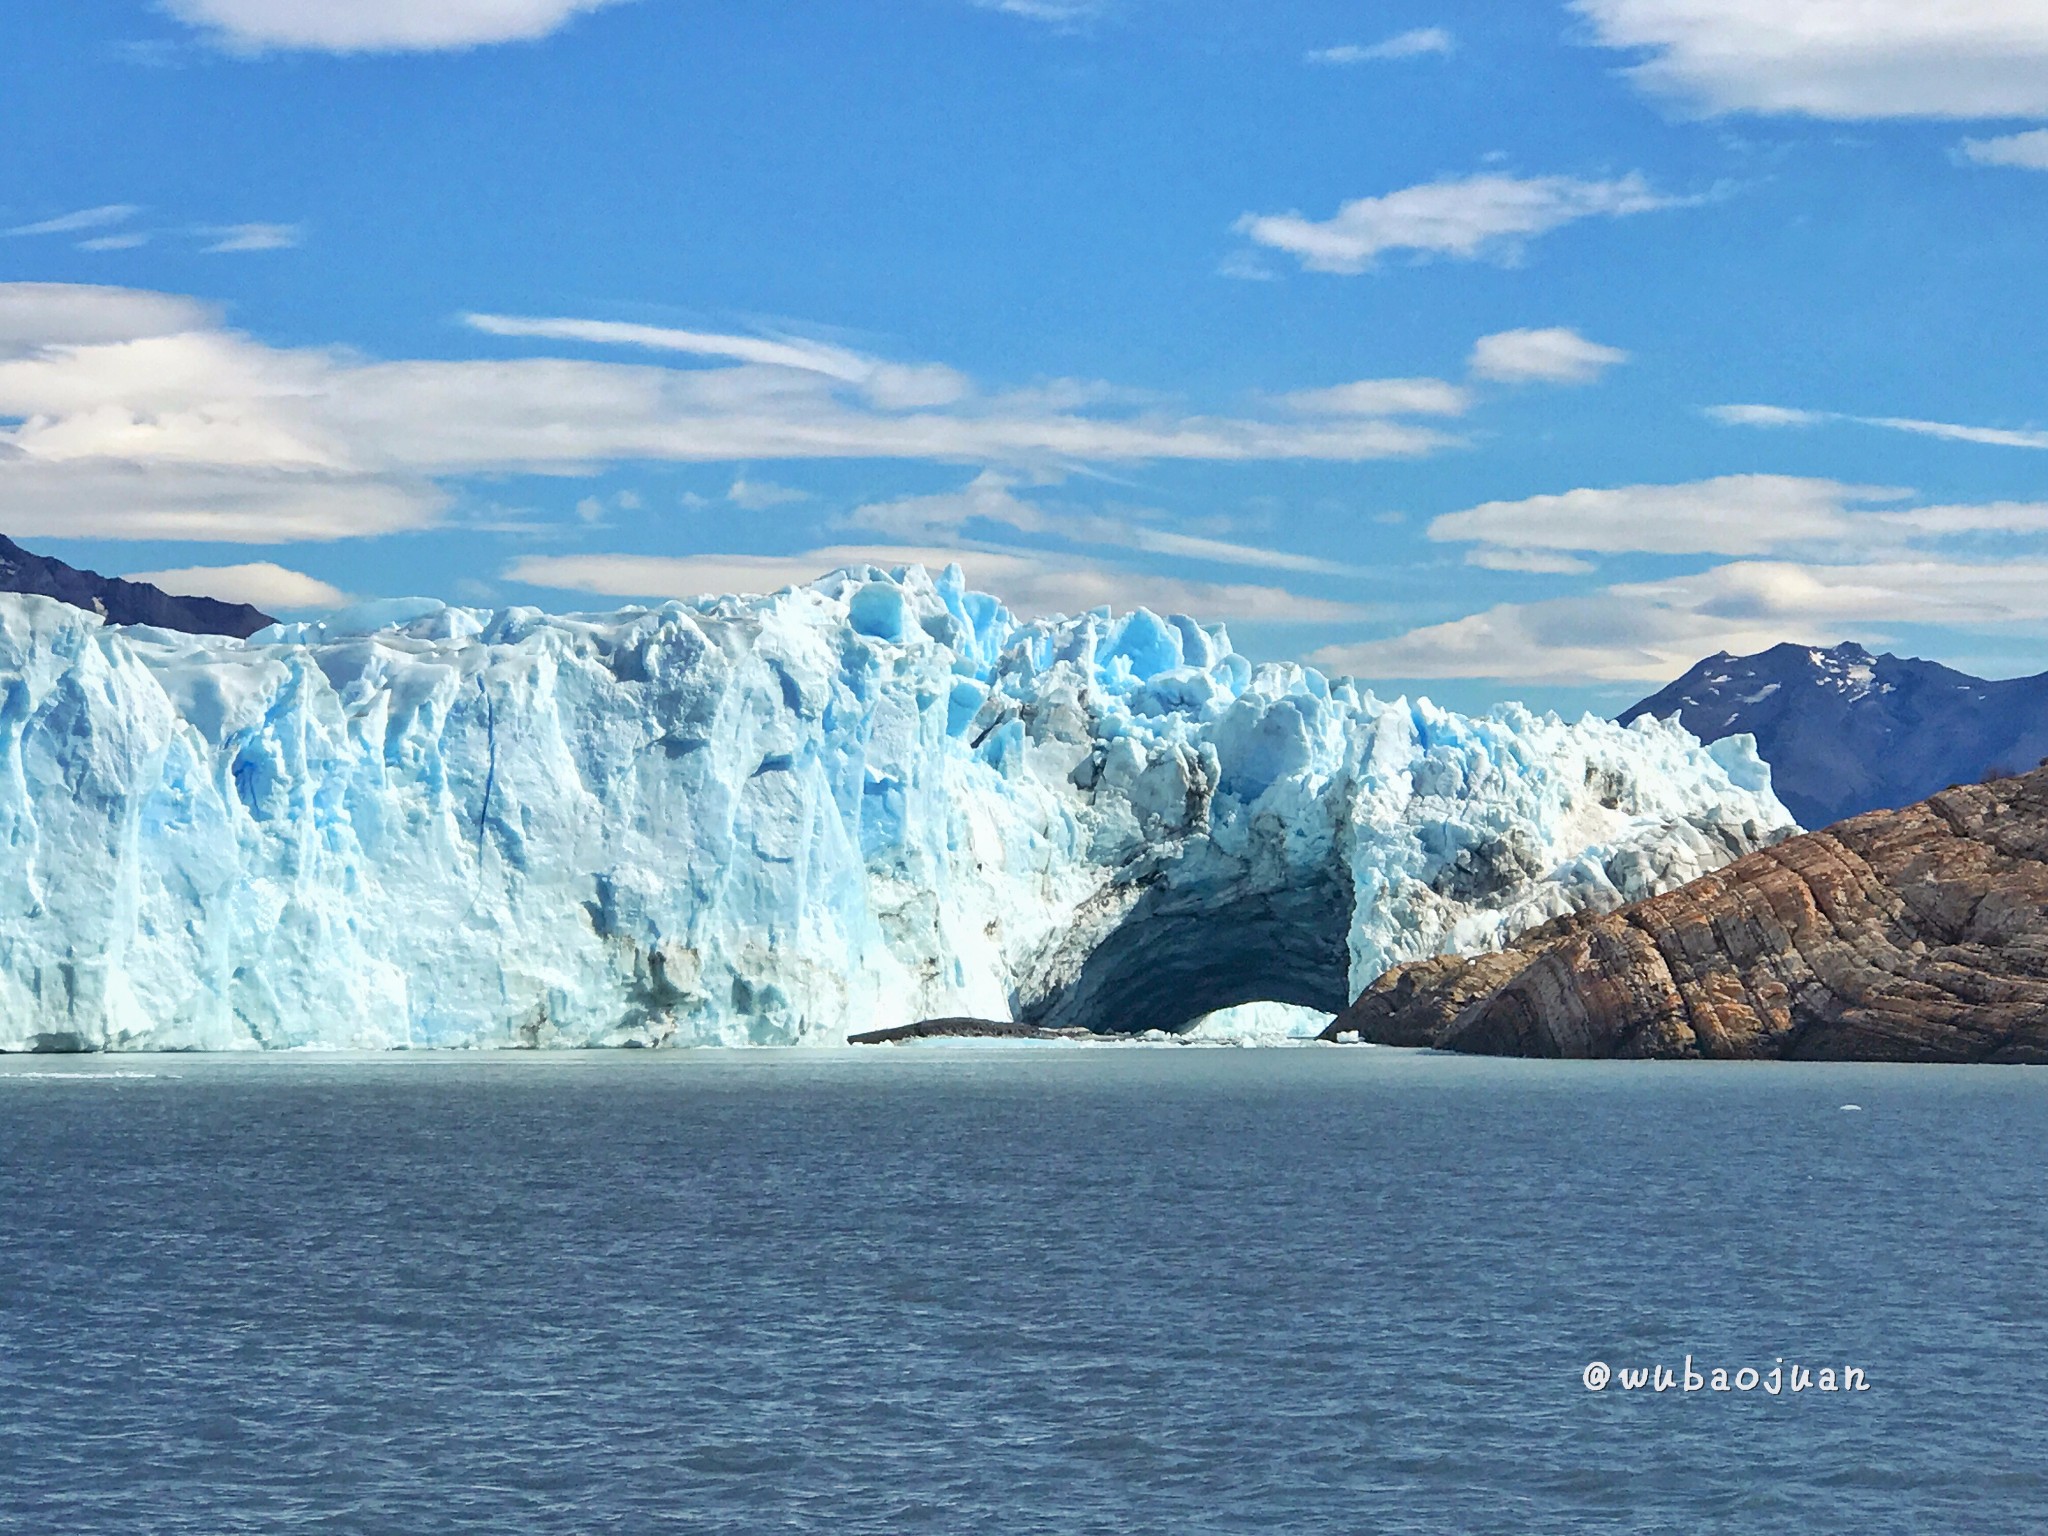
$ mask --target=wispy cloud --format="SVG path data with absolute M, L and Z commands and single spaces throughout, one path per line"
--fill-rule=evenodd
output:
M 301 243 L 303 232 L 300 226 L 292 224 L 262 223 L 245 223 L 207 228 L 200 231 L 202 237 L 212 242 L 202 247 L 202 252 L 208 254 L 267 251 L 295 248 Z
M 1529 603 L 1513 603 L 1388 637 L 1324 648 L 1312 659 L 1338 670 L 1383 677 L 1481 677 L 1521 683 L 1665 680 L 1712 650 L 1753 651 L 1783 641 L 1832 640 L 1848 629 L 1870 635 L 1899 623 L 2048 626 L 2048 563 L 2036 554 L 2048 532 L 2048 502 L 1913 505 L 1907 490 L 1787 476 L 1743 475 L 1679 484 L 1591 488 L 1487 504 L 1436 518 L 1427 530 L 1431 540 L 1472 544 L 1467 563 L 1489 569 L 1565 577 L 1589 571 L 1584 554 L 1712 555 L 1739 558 L 1659 580 L 1625 582 Z
M 1628 352 L 1588 340 L 1568 327 L 1536 329 L 1516 329 L 1484 336 L 1475 343 L 1467 365 L 1477 378 L 1510 383 L 1539 382 L 1574 384 L 1592 383 L 1609 368 L 1629 361 Z
M 1057 25 L 1072 26 L 1097 18 L 1108 8 L 1104 0 L 970 0 L 975 7 Z
M 90 252 L 114 251 L 138 248 L 149 243 L 151 236 L 148 232 L 137 231 L 90 238 L 77 242 L 77 249 Z
M 1240 281 L 1267 282 L 1277 281 L 1279 275 L 1254 251 L 1239 248 L 1227 252 L 1219 261 L 1216 271 L 1218 276 Z
M 877 403 L 904 408 L 949 405 L 971 393 L 972 386 L 965 376 L 943 365 L 892 363 L 829 344 L 801 338 L 778 338 L 704 332 L 631 323 L 569 318 L 522 317 L 474 313 L 462 317 L 470 327 L 497 336 L 581 342 L 604 347 L 623 347 L 721 358 L 816 374 L 860 387 Z
M 1561 176 L 1522 179 L 1498 173 L 1449 178 L 1344 203 L 1332 218 L 1316 221 L 1295 213 L 1273 215 L 1245 214 L 1234 227 L 1257 244 L 1291 253 L 1309 270 L 1346 274 L 1365 272 L 1384 254 L 1403 251 L 1425 256 L 1513 261 L 1526 241 L 1585 218 L 1623 216 L 1676 206 L 1690 200 L 1657 194 L 1639 173 L 1597 182 Z
M 1419 377 L 1362 380 L 1330 387 L 1290 392 L 1280 398 L 1295 410 L 1317 414 L 1366 416 L 1426 415 L 1461 416 L 1472 407 L 1471 392 L 1439 378 Z
M 555 31 L 578 15 L 622 2 L 618 0 L 415 0 L 163 0 L 171 14 L 204 31 L 215 42 L 238 53 L 297 50 L 345 53 L 449 50 L 538 38 Z
M 1984 139 L 1966 138 L 1960 146 L 1960 153 L 1964 159 L 1974 164 L 2048 171 L 2048 128 Z
M 1551 575 L 1570 575 L 1587 573 L 1596 568 L 1592 563 L 1577 557 L 1552 551 L 1533 550 L 1481 545 L 1466 553 L 1465 563 L 1477 568 L 1526 574 Z
M 1456 47 L 1454 36 L 1444 27 L 1432 26 L 1403 32 L 1371 45 L 1346 44 L 1310 51 L 1305 56 L 1305 61 L 1314 64 L 1346 66 L 1369 62 L 1404 60 L 1433 55 L 1449 55 Z
M 742 476 L 732 482 L 726 494 L 728 501 L 744 510 L 759 511 L 810 500 L 813 496 L 808 491 Z
M 1477 543 L 1501 549 L 1748 555 L 1804 543 L 1846 540 L 1874 528 L 1873 514 L 1851 512 L 1854 507 L 1899 501 L 1911 493 L 1894 488 L 1852 485 L 1825 479 L 1751 474 L 1676 484 L 1643 484 L 1583 489 L 1488 503 L 1435 518 L 1427 531 L 1433 541 Z
M 1827 413 L 1762 404 L 1737 404 L 1718 405 L 1705 408 L 1705 414 L 1724 425 L 1741 425 L 1767 428 L 1812 426 L 1831 419 Z
M 1990 427 L 1904 417 L 1877 417 L 1758 404 L 1737 404 L 1709 406 L 1704 413 L 1721 424 L 1766 428 L 1799 428 L 1838 423 L 1875 427 L 1919 436 L 1984 445 L 2048 450 L 2048 429 Z
M 988 391 L 943 365 L 890 363 L 809 343 L 691 334 L 692 366 L 551 356 L 373 362 L 334 348 L 277 348 L 223 327 L 210 307 L 174 296 L 76 285 L 0 284 L 0 495 L 15 531 L 282 541 L 417 526 L 437 518 L 450 499 L 438 482 L 472 474 L 578 474 L 634 461 L 748 464 L 821 459 L 916 460 L 1034 470 L 1170 461 L 1360 461 L 1430 455 L 1460 441 L 1425 425 L 1377 416 L 1306 416 L 1289 408 L 1237 417 L 1193 413 L 1130 391 L 1065 383 L 1017 391 Z M 615 340 L 595 322 L 495 320 L 482 328 L 513 339 Z M 947 405 L 900 403 L 944 395 Z
M 1712 651 L 1753 652 L 1783 642 L 1826 643 L 1851 633 L 1875 640 L 1902 623 L 2016 628 L 2034 634 L 2048 626 L 2048 562 L 2032 559 L 1992 562 L 1922 556 L 1865 563 L 1827 565 L 1745 560 L 1662 581 L 1619 584 L 1568 597 L 1496 606 L 1479 613 L 1382 639 L 1324 647 L 1309 658 L 1329 670 L 1372 678 L 1484 678 L 1519 684 L 1666 681 Z
M 1591 24 L 1593 41 L 1611 48 L 1648 51 L 1650 57 L 1625 71 L 1642 87 L 1695 113 L 1799 113 L 1827 119 L 2048 117 L 2048 9 L 2035 0 L 1703 0 L 1572 0 L 1572 9 Z
M 133 249 L 149 243 L 155 231 L 119 228 L 143 211 L 137 204 L 110 204 L 80 210 L 31 223 L 0 230 L 0 237 L 29 237 L 90 234 L 76 243 L 78 249 L 99 252 Z M 298 245 L 303 235 L 299 225 L 271 223 L 245 223 L 191 228 L 176 232 L 200 240 L 203 254 L 286 249 Z M 110 231 L 94 235 L 90 231 Z
M 779 556 L 717 554 L 677 557 L 618 554 L 534 556 L 515 561 L 504 571 L 504 579 L 536 586 L 629 598 L 685 598 L 730 592 L 761 593 L 808 581 L 837 568 L 870 565 L 890 570 L 915 563 L 935 571 L 960 562 L 977 588 L 993 592 L 1023 616 L 1079 612 L 1105 604 L 1123 610 L 1140 604 L 1157 610 L 1277 624 L 1357 622 L 1367 611 L 1354 604 L 1307 598 L 1277 587 L 1185 580 L 1111 563 L 1043 554 L 886 545 L 835 545 Z
M 1203 563 L 1328 576 L 1356 576 L 1355 568 L 1326 559 L 1219 538 L 1182 533 L 1163 526 L 1163 515 L 1140 513 L 1113 516 L 1092 510 L 1049 506 L 1019 495 L 1014 479 L 994 471 L 983 471 L 962 489 L 861 505 L 845 519 L 849 528 L 896 537 L 906 543 L 987 549 L 1015 548 L 1016 536 L 1056 539 L 1067 545 L 1155 555 Z M 1040 548 L 1028 553 L 1058 555 Z
M 29 237 L 76 233 L 106 228 L 126 222 L 142 210 L 137 206 L 128 204 L 110 204 L 75 211 L 31 223 L 15 226 L 0 232 L 11 237 Z

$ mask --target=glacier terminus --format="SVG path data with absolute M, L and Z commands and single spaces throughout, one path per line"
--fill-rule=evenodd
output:
M 1182 1029 L 1207 1012 L 1258 999 L 1336 1011 L 1391 963 L 1449 949 L 1481 950 L 1546 917 L 1666 890 L 1794 829 L 1748 736 L 1703 746 L 1673 722 L 1564 721 L 1511 705 L 1471 718 L 1236 653 L 1223 627 L 1143 611 L 1023 621 L 948 570 L 854 568 L 767 597 L 712 597 L 579 617 L 390 600 L 237 639 L 117 626 L 44 597 L 0 596 L 0 1048 L 56 1050 L 840 1044 L 850 1032 L 962 1014 L 1117 1032 Z

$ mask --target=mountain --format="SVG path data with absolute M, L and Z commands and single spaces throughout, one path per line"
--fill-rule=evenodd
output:
M 1717 653 L 1618 717 L 1623 725 L 1643 716 L 1674 716 L 1704 742 L 1749 732 L 1772 769 L 1774 790 L 1804 827 L 1817 828 L 1866 810 L 1905 806 L 1948 786 L 2032 768 L 2048 754 L 2048 674 L 1991 682 L 1931 662 L 1870 652 L 1851 642 L 1828 649 L 1783 644 L 1749 657 Z
M 188 633 L 245 637 L 276 621 L 251 605 L 226 603 L 208 598 L 171 595 L 148 583 L 105 577 L 53 558 L 33 554 L 0 534 L 0 591 L 49 597 L 102 616 L 109 624 L 153 626 Z
M 1871 812 L 1748 855 L 1689 884 L 1601 916 L 1568 915 L 1525 935 L 1504 951 L 1467 961 L 1443 956 L 1393 968 L 1375 980 L 1324 1036 L 1496 1055 L 2048 1063 L 2048 768 L 2019 777 L 1958 786 L 1905 809 Z
M 1540 716 L 1511 705 L 1478 719 L 1370 694 L 1295 664 L 1251 664 L 1221 627 L 1139 611 L 1021 622 L 959 574 L 861 567 L 781 592 L 558 618 L 524 606 L 492 613 L 418 600 L 377 603 L 241 640 L 108 626 L 43 597 L 0 596 L 0 848 L 0 1049 L 841 1044 L 853 1033 L 950 1016 L 1109 1032 L 1184 1028 L 1203 1013 L 1258 998 L 1337 1010 L 1387 964 L 1448 948 L 1487 948 L 1547 917 L 1667 890 L 1792 829 L 1746 739 L 1705 748 L 1676 726 Z

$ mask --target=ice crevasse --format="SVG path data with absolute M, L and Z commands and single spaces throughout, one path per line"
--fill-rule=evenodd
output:
M 959 575 L 852 568 L 767 597 L 717 597 L 582 617 L 389 601 L 235 640 L 125 627 L 42 598 L 0 595 L 0 1048 L 100 1049 L 840 1043 L 849 1032 L 956 1013 L 1123 1031 L 1180 1028 L 1205 1012 L 1258 998 L 1335 1010 L 1390 963 L 1445 949 L 1474 950 L 1574 906 L 1608 907 L 1680 883 L 1793 829 L 1747 737 L 1703 747 L 1674 723 L 1568 722 L 1507 705 L 1476 719 L 1368 692 L 1294 664 L 1251 665 L 1220 628 L 1141 610 L 1022 622 Z

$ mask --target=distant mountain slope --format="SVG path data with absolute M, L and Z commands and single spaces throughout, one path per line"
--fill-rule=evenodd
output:
M 247 636 L 275 621 L 251 604 L 228 604 L 211 598 L 170 595 L 152 584 L 102 576 L 90 570 L 80 570 L 56 558 L 34 555 L 0 534 L 0 591 L 46 596 L 103 616 L 110 624 L 144 624 L 187 633 Z
M 1674 714 L 1704 742 L 1747 731 L 1772 769 L 1774 789 L 1803 826 L 1814 829 L 1865 811 L 1906 806 L 1952 784 L 1976 781 L 1995 768 L 2008 773 L 2030 769 L 2048 753 L 2048 674 L 1991 682 L 1927 661 L 1872 653 L 1850 642 L 1828 649 L 1784 644 L 1745 658 L 1719 652 L 1618 717 L 1623 725 L 1645 714 L 1662 719 Z

